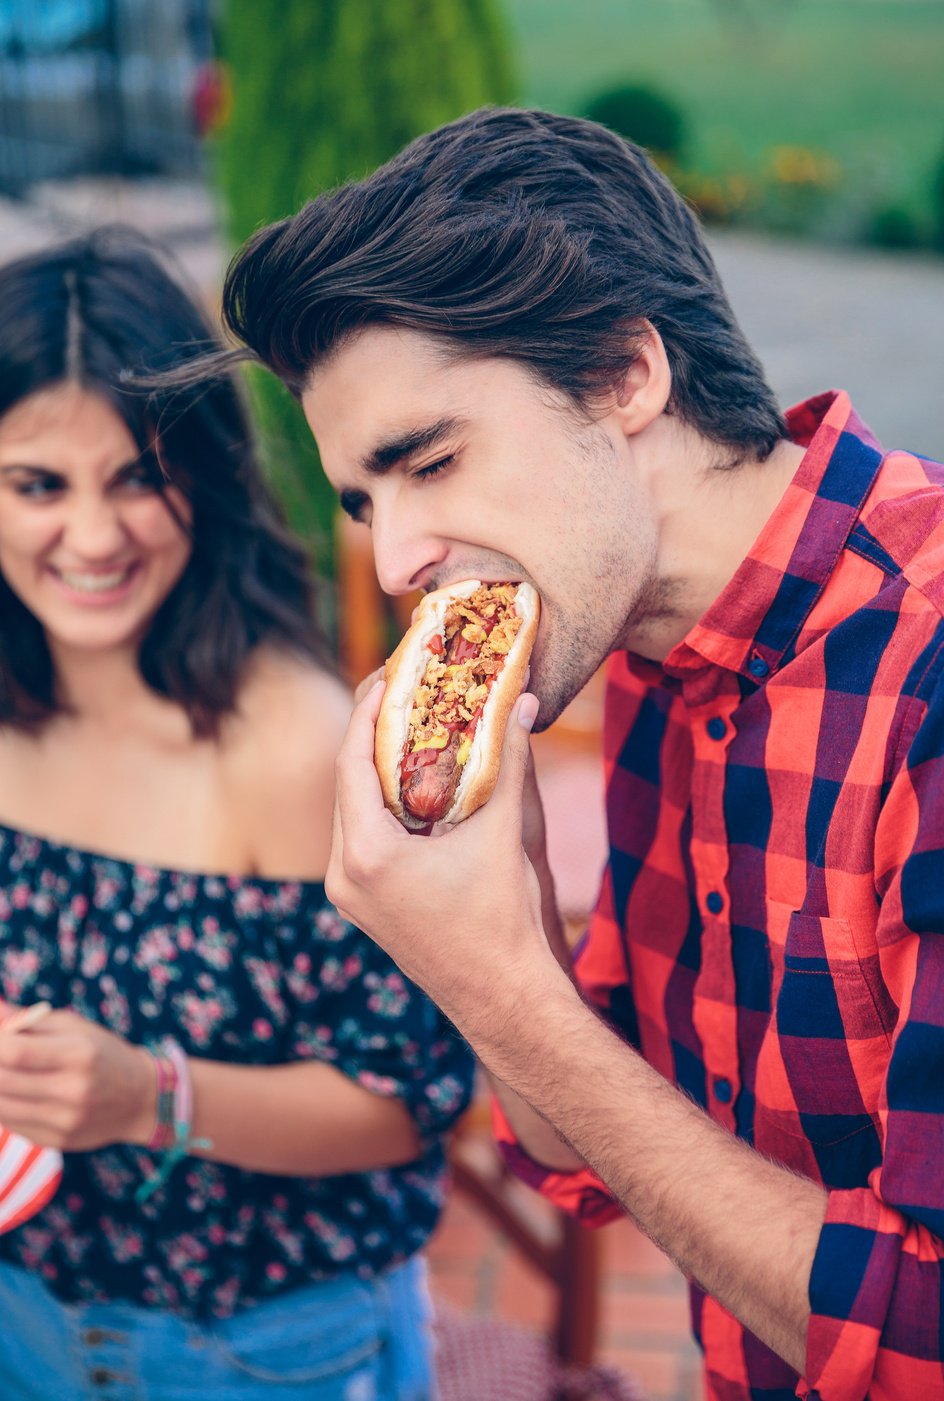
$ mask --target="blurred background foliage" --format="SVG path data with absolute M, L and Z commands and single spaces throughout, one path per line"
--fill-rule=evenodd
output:
M 263 224 L 293 213 L 321 191 L 370 172 L 417 135 L 488 102 L 511 102 L 517 89 L 511 58 L 511 43 L 501 13 L 493 0 L 288 0 L 227 0 L 220 19 L 220 50 L 229 74 L 232 103 L 218 140 L 217 162 L 228 232 L 234 246 Z M 316 465 L 315 448 L 297 403 L 269 374 L 252 375 L 251 391 L 269 468 L 297 528 L 314 541 L 320 566 L 330 573 L 330 529 L 337 501 Z
M 523 98 L 528 104 L 595 116 L 652 149 L 707 220 L 833 241 L 868 243 L 899 248 L 944 247 L 944 5 L 938 0 L 658 0 L 595 0 L 591 14 L 567 0 L 505 0 L 520 54 Z M 673 142 L 662 148 L 658 142 L 674 130 Z

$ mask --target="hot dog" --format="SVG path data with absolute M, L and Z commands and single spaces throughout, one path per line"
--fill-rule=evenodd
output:
M 375 759 L 386 806 L 412 831 L 437 822 L 455 823 L 468 816 L 489 798 L 496 782 L 505 727 L 511 708 L 523 688 L 539 621 L 540 603 L 534 587 L 523 583 L 485 583 L 471 579 L 431 593 L 423 599 L 414 622 L 385 666 L 386 687 L 376 728 Z

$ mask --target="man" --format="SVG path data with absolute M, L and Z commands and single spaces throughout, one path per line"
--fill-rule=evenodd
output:
M 407 834 L 383 808 L 370 754 L 381 685 L 357 706 L 342 757 L 330 893 L 442 1006 L 491 1070 L 503 1107 L 498 1131 L 519 1171 L 555 1200 L 598 1222 L 625 1208 L 692 1279 L 696 1331 L 705 1350 L 708 1395 L 723 1398 L 944 1396 L 941 1265 L 944 1228 L 944 688 L 944 495 L 941 468 L 904 453 L 882 455 L 843 394 L 825 394 L 782 417 L 731 313 L 695 219 L 642 153 L 598 127 L 545 113 L 482 111 L 422 138 L 369 179 L 327 195 L 257 236 L 230 269 L 225 300 L 230 328 L 299 395 L 342 506 L 371 530 L 379 581 L 392 594 L 466 578 L 530 580 L 544 600 L 530 683 L 509 724 L 498 788 L 488 804 L 460 827 L 427 841 Z M 611 853 L 597 909 L 574 971 L 560 934 L 528 760 L 528 728 L 549 725 L 607 655 L 611 659 L 604 735 Z

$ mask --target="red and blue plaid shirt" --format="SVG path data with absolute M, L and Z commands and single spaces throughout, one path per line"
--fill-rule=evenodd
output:
M 710 1116 L 765 1154 L 826 1187 L 830 1198 L 810 1280 L 811 1313 L 805 1382 L 716 1302 L 693 1287 L 694 1329 L 704 1349 L 709 1398 L 778 1401 L 797 1392 L 827 1401 L 944 1396 L 944 576 L 944 467 L 902 451 L 884 455 L 841 392 L 812 399 L 787 415 L 792 438 L 807 449 L 793 482 L 729 586 L 661 666 L 623 653 L 610 658 L 604 736 L 610 852 L 600 897 L 576 965 L 584 992 L 651 1064 L 695 1099 Z M 526 1157 L 498 1113 L 498 1137 L 517 1172 L 559 1204 L 598 1224 L 618 1214 L 612 1198 L 593 1173 L 553 1174 Z

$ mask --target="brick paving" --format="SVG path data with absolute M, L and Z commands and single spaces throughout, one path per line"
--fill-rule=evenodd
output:
M 601 1230 L 601 1313 L 596 1361 L 617 1367 L 636 1379 L 649 1401 L 703 1401 L 699 1356 L 690 1334 L 686 1284 L 678 1270 L 626 1219 Z M 480 1316 L 498 1317 L 542 1332 L 551 1331 L 557 1304 L 552 1286 L 514 1251 L 471 1201 L 454 1191 L 428 1251 L 434 1299 Z M 536 1198 L 536 1210 L 550 1213 L 550 1208 Z

